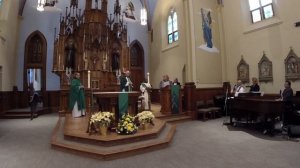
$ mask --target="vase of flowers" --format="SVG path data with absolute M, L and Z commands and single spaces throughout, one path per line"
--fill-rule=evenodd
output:
M 142 129 L 147 130 L 145 129 L 149 129 L 150 125 L 150 124 L 154 125 L 153 121 L 155 117 L 151 111 L 144 111 L 142 112 L 137 114 L 136 117 L 138 120 Z
M 90 123 L 91 124 L 97 125 L 99 129 L 99 133 L 104 136 L 108 135 L 107 134 L 108 127 L 110 126 L 114 118 L 114 114 L 109 112 L 99 112 L 95 113 L 91 116 Z
M 116 131 L 118 134 L 125 135 L 133 134 L 137 132 L 137 127 L 135 123 L 135 117 L 133 117 L 128 114 L 124 114 L 121 118 L 118 124 Z
M 100 135 L 106 136 L 108 131 L 108 127 L 104 125 L 100 125 L 99 127 L 99 131 Z

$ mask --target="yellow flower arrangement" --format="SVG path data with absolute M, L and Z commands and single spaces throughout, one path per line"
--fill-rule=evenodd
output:
M 91 116 L 90 120 L 90 124 L 96 124 L 105 126 L 109 127 L 112 122 L 114 118 L 114 114 L 109 112 L 98 112 L 96 113 L 95 113 Z
M 150 123 L 153 124 L 153 120 L 155 117 L 151 111 L 144 111 L 142 112 L 137 114 L 136 117 L 138 120 L 140 124 Z
M 135 117 L 130 116 L 129 114 L 124 114 L 126 115 L 123 115 L 119 122 L 116 130 L 118 134 L 123 134 L 127 135 L 129 134 L 133 134 L 137 132 L 137 128 L 138 128 L 134 122 L 135 118 Z

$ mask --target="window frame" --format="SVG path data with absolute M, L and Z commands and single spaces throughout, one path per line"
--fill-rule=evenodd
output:
M 255 8 L 251 10 L 250 7 L 250 0 L 248 0 L 249 8 L 251 17 L 251 21 L 253 24 L 256 23 L 261 22 L 261 21 L 269 19 L 274 17 L 275 15 L 274 13 L 273 0 L 272 1 L 271 3 L 265 4 L 266 5 L 262 6 L 261 0 L 259 0 L 259 2 L 260 6 L 257 8 Z M 272 12 L 273 13 L 272 17 L 266 18 L 264 8 L 268 6 L 271 6 Z M 254 22 L 253 17 L 253 12 L 257 11 L 255 10 L 259 10 L 260 15 L 261 19 L 261 20 Z
M 177 42 L 179 39 L 178 23 L 178 16 L 177 12 L 173 9 L 169 12 L 169 14 L 167 18 L 167 41 L 169 45 L 175 43 L 173 42 Z M 171 22 L 172 30 L 169 34 L 169 19 L 171 19 Z M 175 29 L 174 22 L 175 22 L 174 17 L 175 13 L 176 15 L 176 24 L 177 30 L 173 30 Z M 169 39 L 170 38 L 170 35 L 172 39 L 171 43 Z M 175 35 L 177 34 L 177 38 L 174 37 L 176 37 Z

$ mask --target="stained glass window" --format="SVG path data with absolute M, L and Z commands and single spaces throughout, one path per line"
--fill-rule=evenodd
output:
M 176 12 L 172 10 L 170 13 L 170 15 L 168 17 L 168 44 L 170 44 L 176 41 L 178 41 L 179 37 L 178 28 L 178 21 L 177 14 Z
M 270 18 L 274 16 L 273 5 L 271 4 L 273 4 L 272 0 L 248 0 L 251 14 L 252 18 L 252 22 L 255 23 L 263 20 L 266 19 Z

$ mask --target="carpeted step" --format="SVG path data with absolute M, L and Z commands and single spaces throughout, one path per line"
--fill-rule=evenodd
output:
M 101 146 L 94 144 L 85 143 L 73 141 L 70 141 L 64 138 L 64 117 L 60 117 L 60 118 L 53 132 L 51 142 L 52 148 L 68 152 L 75 154 L 83 155 L 89 157 L 107 160 L 117 159 L 122 157 L 126 157 L 155 150 L 160 149 L 167 147 L 172 140 L 175 133 L 176 127 L 175 125 L 167 124 L 163 131 L 159 134 L 157 138 L 151 139 L 136 142 L 121 144 L 117 146 Z
M 185 111 L 184 113 L 178 114 L 165 115 L 163 114 L 155 115 L 156 118 L 161 119 L 165 119 L 177 117 L 186 116 L 186 115 Z
M 189 121 L 193 119 L 189 116 L 184 116 L 186 115 L 182 116 L 174 116 L 166 118 L 161 119 L 169 123 L 176 123 L 188 121 Z
M 0 117 L 2 119 L 16 119 L 31 118 L 31 115 L 30 108 L 26 108 L 22 109 L 14 109 L 7 111 L 2 115 Z M 48 108 L 44 107 L 42 108 L 37 108 L 37 111 L 34 117 L 35 118 L 40 115 L 46 114 L 50 113 L 49 112 Z

